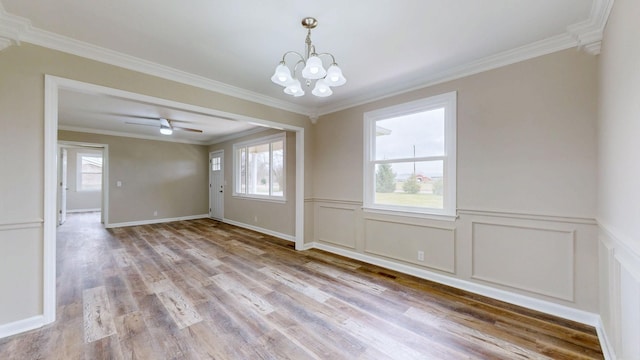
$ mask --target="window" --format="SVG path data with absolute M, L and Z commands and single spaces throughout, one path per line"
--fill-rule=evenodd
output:
M 87 154 L 79 153 L 77 156 L 77 191 L 99 191 L 102 187 L 102 168 L 103 160 L 101 154 Z
M 221 157 L 217 156 L 219 157 L 213 157 L 211 160 L 211 170 L 214 171 L 220 171 L 221 169 Z
M 449 93 L 365 113 L 364 117 L 365 131 L 365 150 L 364 189 L 365 209 L 408 212 L 436 215 L 456 216 L 456 92 Z
M 278 200 L 285 200 L 285 133 L 281 133 L 276 135 L 236 144 L 233 145 L 234 159 L 234 196 L 258 198 Z

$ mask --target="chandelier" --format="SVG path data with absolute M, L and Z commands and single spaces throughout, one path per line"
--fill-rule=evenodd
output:
M 329 53 L 316 53 L 316 49 L 311 40 L 311 30 L 318 25 L 318 21 L 312 17 L 307 17 L 302 20 L 302 26 L 308 30 L 305 42 L 306 46 L 304 55 L 294 51 L 289 51 L 284 54 L 271 79 L 276 84 L 283 86 L 286 94 L 296 97 L 302 96 L 305 94 L 300 81 L 296 76 L 300 67 L 302 66 L 301 76 L 304 80 L 307 87 L 311 87 L 312 81 L 315 80 L 315 85 L 312 91 L 312 94 L 319 97 L 325 97 L 329 96 L 333 93 L 331 87 L 341 86 L 346 83 L 346 79 L 343 75 L 341 70 L 338 66 L 333 55 Z M 293 66 L 293 76 L 290 69 L 285 62 L 285 58 L 291 54 L 295 54 L 297 62 Z M 323 65 L 322 61 L 320 57 L 330 57 L 332 63 L 326 71 Z

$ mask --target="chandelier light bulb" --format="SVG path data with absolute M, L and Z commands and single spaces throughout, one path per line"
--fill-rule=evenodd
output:
M 331 65 L 327 71 L 327 75 L 325 79 L 328 85 L 331 86 L 340 86 L 346 83 L 346 79 L 343 75 L 341 70 L 335 63 Z
M 320 97 L 326 97 L 331 96 L 333 92 L 324 79 L 319 79 L 316 83 L 314 88 L 312 92 L 313 95 Z
M 301 84 L 299 80 L 295 79 L 293 79 L 289 85 L 285 87 L 284 92 L 289 95 L 291 95 L 295 97 L 303 96 L 305 93 L 301 86 Z
M 283 63 L 285 62 L 281 62 L 276 68 L 275 72 L 271 79 L 272 81 L 273 82 L 279 85 L 283 86 L 287 86 L 292 80 L 291 72 L 290 71 L 288 67 Z
M 319 57 L 314 55 L 307 60 L 306 65 L 302 71 L 302 76 L 307 79 L 315 80 L 316 79 L 320 79 L 326 76 L 326 70 L 323 68 L 322 61 Z

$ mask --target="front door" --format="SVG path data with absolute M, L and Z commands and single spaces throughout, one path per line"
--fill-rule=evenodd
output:
M 209 193 L 210 197 L 209 202 L 209 216 L 214 219 L 223 220 L 224 218 L 224 152 L 222 151 L 211 152 L 209 158 L 210 181 L 209 188 Z

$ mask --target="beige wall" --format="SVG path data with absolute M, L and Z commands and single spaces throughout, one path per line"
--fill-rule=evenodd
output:
M 167 219 L 208 214 L 208 157 L 207 146 L 150 140 L 66 131 L 59 131 L 58 140 L 103 144 L 108 145 L 109 168 L 107 185 L 109 189 L 108 220 L 110 224 L 115 224 L 158 219 Z M 121 187 L 116 186 L 117 181 L 123 182 Z
M 597 312 L 597 229 L 595 225 L 596 203 L 596 150 L 597 57 L 571 49 L 338 112 L 319 118 L 314 136 L 314 240 L 321 245 L 355 256 L 366 256 L 419 270 L 427 270 L 450 279 L 459 279 L 591 312 Z M 457 206 L 460 218 L 451 222 L 373 213 L 362 210 L 363 188 L 363 114 L 368 111 L 444 93 L 457 90 Z M 425 251 L 425 261 L 418 260 L 417 251 Z
M 640 23 L 637 18 L 640 13 L 640 2 L 631 0 L 616 0 L 606 26 L 600 62 L 599 142 L 598 205 L 598 221 L 600 225 L 600 250 L 601 314 L 610 343 L 619 359 L 640 359 L 640 189 L 640 168 L 638 158 L 640 151 L 640 55 Z
M 296 165 L 296 133 L 287 131 L 286 140 L 286 202 L 282 203 L 235 197 L 233 195 L 233 144 L 283 132 L 279 130 L 266 130 L 251 135 L 216 144 L 210 146 L 209 152 L 224 150 L 224 177 L 226 182 L 224 197 L 224 219 L 251 227 L 263 229 L 293 238 L 295 234 L 295 211 L 296 189 L 295 185 Z
M 102 155 L 102 150 L 95 150 L 87 148 L 67 148 L 67 192 L 66 196 L 67 204 L 66 208 L 68 212 L 76 211 L 100 209 L 102 201 L 102 191 L 79 191 L 77 181 L 78 162 L 77 157 L 79 153 L 84 154 L 93 153 Z
M 23 42 L 20 46 L 12 46 L 0 52 L 0 122 L 2 130 L 0 134 L 0 163 L 2 167 L 0 179 L 0 279 L 0 291 L 2 295 L 0 310 L 0 326 L 27 319 L 43 314 L 43 286 L 42 263 L 43 256 L 44 170 L 44 75 L 48 74 L 147 95 L 310 129 L 310 121 L 304 116 L 225 95 L 135 72 L 28 44 Z M 146 213 L 141 216 L 112 206 L 113 215 L 112 222 L 147 218 L 148 208 L 140 209 Z M 161 212 L 163 208 L 169 208 L 166 203 L 158 204 L 159 217 L 172 216 Z M 192 213 L 192 210 L 178 209 L 176 213 Z M 309 154 L 311 141 L 305 141 L 306 149 Z M 118 192 L 111 194 L 117 205 Z M 113 178 L 126 176 L 116 172 Z M 311 185 L 307 185 L 306 192 L 310 194 Z M 188 151 L 186 146 L 179 151 Z

